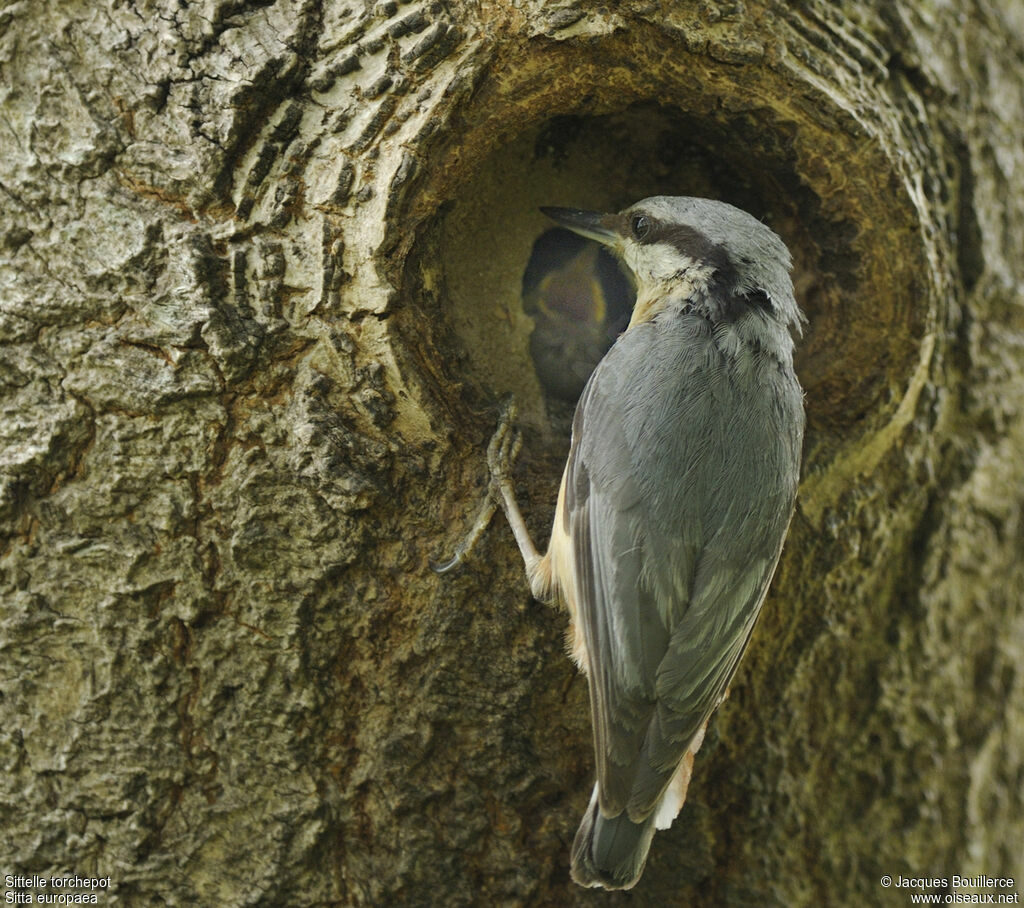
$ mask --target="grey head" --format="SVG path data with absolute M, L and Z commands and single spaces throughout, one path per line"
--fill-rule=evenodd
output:
M 609 246 L 633 272 L 638 286 L 638 305 L 647 297 L 663 299 L 679 293 L 701 293 L 711 310 L 712 319 L 725 318 L 740 303 L 758 312 L 775 328 L 800 333 L 804 318 L 795 301 L 790 275 L 791 257 L 785 244 L 770 228 L 746 212 L 724 202 L 699 198 L 658 196 L 642 200 L 618 213 L 604 214 L 567 208 L 544 208 L 540 209 L 560 225 Z

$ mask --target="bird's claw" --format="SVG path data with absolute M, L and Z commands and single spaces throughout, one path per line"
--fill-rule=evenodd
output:
M 522 435 L 514 426 L 517 410 L 514 400 L 510 398 L 505 403 L 500 414 L 498 426 L 488 446 L 487 459 L 491 479 L 490 486 L 490 495 L 500 502 L 501 496 L 500 487 L 511 481 L 511 471 L 522 447 Z
M 510 397 L 503 404 L 497 428 L 488 446 L 487 460 L 490 477 L 486 496 L 472 528 L 451 557 L 443 561 L 430 560 L 430 568 L 440 575 L 449 572 L 463 563 L 488 525 L 501 500 L 501 484 L 511 482 L 511 469 L 521 449 L 522 439 L 520 433 L 513 426 L 517 411 L 514 399 Z

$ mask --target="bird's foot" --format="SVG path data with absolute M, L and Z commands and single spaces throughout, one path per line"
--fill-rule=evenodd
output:
M 508 397 L 503 404 L 498 426 L 488 446 L 487 459 L 491 480 L 492 497 L 500 502 L 505 492 L 512 487 L 511 472 L 522 446 L 522 435 L 514 426 L 517 410 L 514 398 Z
M 430 567 L 438 574 L 448 573 L 463 563 L 467 558 L 488 526 L 502 499 L 502 489 L 505 484 L 511 489 L 511 470 L 522 444 L 521 436 L 513 425 L 516 414 L 514 398 L 509 397 L 502 405 L 498 427 L 488 446 L 487 457 L 489 473 L 488 491 L 471 529 L 450 558 L 443 561 L 430 560 Z

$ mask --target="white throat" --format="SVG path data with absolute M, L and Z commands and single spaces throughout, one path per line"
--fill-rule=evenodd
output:
M 672 300 L 686 300 L 696 293 L 707 289 L 715 270 L 713 266 L 695 260 L 682 258 L 674 247 L 660 246 L 647 247 L 651 250 L 666 250 L 662 256 L 647 258 L 634 269 L 638 285 L 638 295 L 629 327 L 648 321 L 657 315 Z M 635 264 L 627 260 L 627 265 Z

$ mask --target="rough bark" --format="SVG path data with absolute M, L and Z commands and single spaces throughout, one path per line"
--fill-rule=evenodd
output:
M 615 904 L 908 904 L 907 893 L 880 887 L 881 876 L 1024 875 L 1024 270 L 1020 184 L 1024 163 L 1024 10 L 1019 0 L 807 2 L 313 2 L 67 2 L 8 2 L 0 16 L 0 873 L 111 876 L 110 904 L 328 905 Z M 615 208 L 656 192 L 723 197 L 769 220 L 794 250 L 798 295 L 811 320 L 798 360 L 810 416 L 798 513 L 756 638 L 698 759 L 689 801 L 672 831 L 658 835 L 644 879 L 632 895 L 593 896 L 568 881 L 568 845 L 591 788 L 586 687 L 563 654 L 564 615 L 530 601 L 510 533 L 498 520 L 457 577 L 435 577 L 428 559 L 449 552 L 469 526 L 485 486 L 484 448 L 501 394 L 516 393 L 528 432 L 519 472 L 530 521 L 543 542 L 567 441 L 563 420 L 551 419 L 530 363 L 519 286 L 544 203 Z

